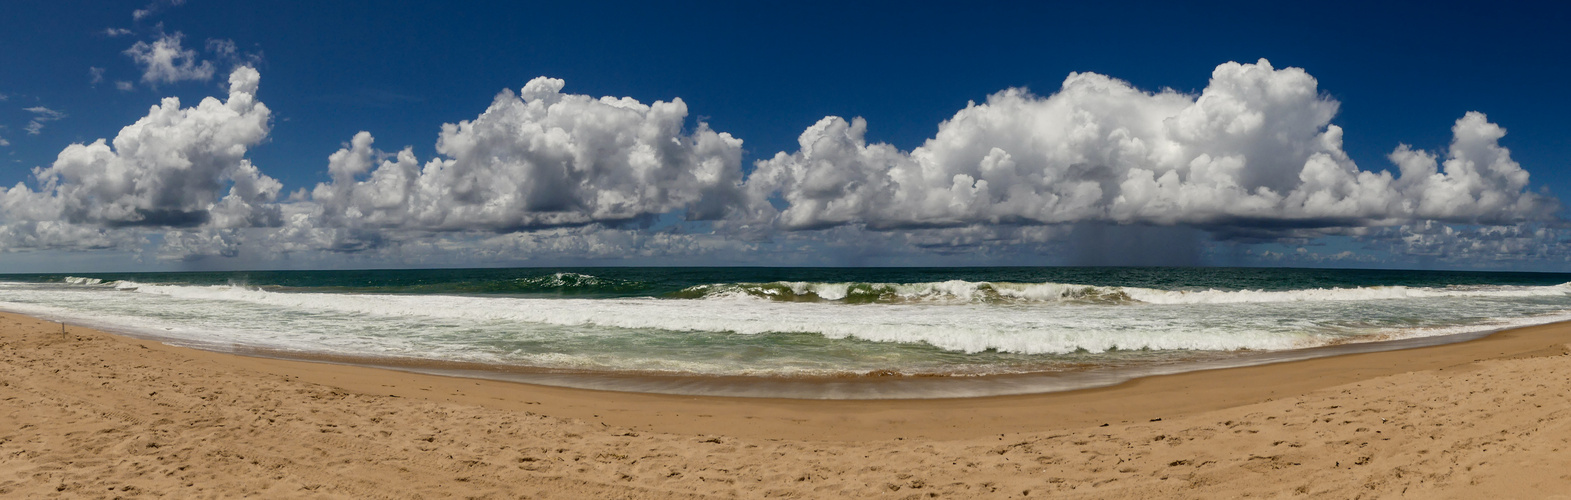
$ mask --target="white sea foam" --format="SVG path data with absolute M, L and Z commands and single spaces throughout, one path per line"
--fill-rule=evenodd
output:
M 1571 319 L 1568 286 L 1382 287 L 1280 291 L 1176 291 L 1050 283 L 1029 284 L 953 281 L 899 285 L 840 283 L 774 283 L 751 289 L 739 284 L 696 287 L 687 295 L 700 300 L 647 298 L 585 299 L 281 292 L 236 285 L 201 286 L 130 282 L 91 283 L 85 280 L 52 285 L 18 284 L 0 285 L 0 309 L 125 329 L 208 346 L 243 346 L 335 354 L 400 356 L 579 369 L 662 371 L 722 374 L 801 374 L 919 366 L 936 371 L 989 373 L 1014 369 L 998 363 L 1037 363 L 1021 356 L 1078 354 L 1116 357 L 1131 352 L 1279 350 L 1337 343 L 1461 333 Z M 853 306 L 857 296 L 882 298 Z M 799 297 L 772 300 L 770 293 Z
M 1571 283 L 1551 286 L 1458 286 L 1439 288 L 1388 286 L 1345 288 L 1325 288 L 1279 291 L 1244 290 L 1238 291 L 1205 290 L 1201 291 L 1175 291 L 1138 288 L 1127 288 L 1123 289 L 1132 299 L 1153 304 L 1224 304 L 1327 301 L 1355 301 L 1455 297 L 1494 297 L 1503 298 L 1564 296 L 1571 292 Z
M 1120 303 L 1139 302 L 1153 304 L 1219 304 L 1375 300 L 1450 297 L 1506 297 L 1564 296 L 1571 292 L 1571 283 L 1551 286 L 1456 286 L 1436 288 L 1396 286 L 1303 289 L 1275 291 L 1253 290 L 1164 290 L 1135 287 L 1098 286 L 1058 283 L 975 282 L 953 280 L 941 282 L 901 284 L 891 283 L 851 283 L 783 282 L 700 285 L 683 290 L 680 296 L 717 300 L 730 300 L 752 298 L 787 301 L 813 302 L 952 303 Z
M 607 282 L 597 276 L 568 272 L 558 272 L 550 275 L 527 278 L 521 278 L 517 280 L 522 285 L 546 288 L 559 288 L 592 286 L 604 284 Z
M 1052 283 L 973 282 L 958 280 L 940 282 L 920 283 L 853 283 L 791 282 L 722 284 L 700 285 L 679 292 L 679 296 L 694 298 L 721 299 L 757 298 L 797 302 L 825 301 L 830 302 L 882 303 L 916 302 L 937 303 L 1056 302 L 1082 301 L 1088 302 L 1128 300 L 1121 288 Z
M 281 293 L 236 286 L 190 286 L 132 284 L 138 292 L 186 299 L 236 301 L 293 310 L 309 310 L 382 317 L 412 317 L 689 332 L 718 332 L 751 335 L 770 333 L 814 333 L 830 338 L 852 338 L 879 342 L 924 343 L 948 350 L 971 353 L 990 350 L 1027 354 L 1137 350 L 1264 350 L 1303 347 L 1336 340 L 1322 329 L 1306 329 L 1302 323 L 1279 327 L 1277 318 L 1254 326 L 1248 317 L 1233 318 L 1237 327 L 1203 327 L 1190 322 L 1195 310 L 1173 309 L 1130 311 L 1085 305 L 1063 310 L 1005 308 L 982 305 L 887 304 L 876 307 L 847 308 L 836 304 L 789 304 L 770 301 L 734 304 L 718 308 L 701 301 L 645 299 L 605 299 L 597 300 L 466 297 L 431 295 L 385 295 Z M 1359 300 L 1452 297 L 1511 297 L 1565 294 L 1564 286 L 1546 287 L 1495 287 L 1491 289 L 1411 289 L 1402 287 L 1306 290 L 1283 292 L 1164 292 L 1134 288 L 1119 289 L 1140 301 L 1155 304 L 1213 304 L 1345 302 Z M 1048 284 L 1030 287 L 999 287 L 1022 296 L 1059 297 L 1084 286 Z M 914 294 L 936 289 L 958 298 L 977 289 L 971 283 L 954 281 L 936 284 L 906 285 Z M 797 289 L 832 294 L 844 289 L 801 282 Z M 1219 308 L 1208 313 L 1224 318 L 1238 315 Z
M 1147 314 L 1150 319 L 1130 318 L 1109 328 L 1103 314 L 1075 318 L 1044 314 L 1041 310 L 1000 308 L 985 305 L 957 306 L 902 304 L 849 308 L 835 304 L 794 304 L 759 301 L 716 307 L 706 301 L 646 299 L 540 299 L 427 295 L 390 295 L 283 293 L 237 286 L 190 286 L 121 282 L 139 295 L 154 295 L 193 301 L 242 303 L 282 310 L 345 316 L 551 325 L 573 327 L 608 327 L 624 330 L 661 330 L 673 332 L 705 332 L 753 335 L 772 333 L 811 333 L 834 339 L 857 339 L 880 342 L 924 343 L 946 350 L 971 353 L 993 350 L 1001 352 L 1031 354 L 1150 349 L 1157 350 L 1283 349 L 1316 344 L 1310 335 L 1187 328 L 1179 319 Z M 1130 335 L 1131 327 L 1143 330 L 1139 335 Z
M 1371 340 L 1394 340 L 1452 335 L 1486 331 L 1512 329 L 1558 322 L 1571 321 L 1571 311 L 1560 312 L 1513 318 L 1494 318 L 1475 323 L 1460 325 L 1387 329 L 1371 335 Z

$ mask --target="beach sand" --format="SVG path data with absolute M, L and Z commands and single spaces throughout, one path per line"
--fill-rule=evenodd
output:
M 258 358 L 186 349 L 82 328 L 0 313 L 0 497 L 533 498 L 883 497 L 896 498 L 1331 497 L 1571 498 L 1571 323 L 1523 328 L 1464 343 L 1146 378 L 1107 388 L 1040 395 L 937 400 L 815 401 L 677 396 L 593 391 L 424 375 L 365 367 Z

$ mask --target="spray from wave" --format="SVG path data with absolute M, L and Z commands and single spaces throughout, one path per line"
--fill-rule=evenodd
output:
M 1551 286 L 1463 286 L 1429 287 L 1386 286 L 1341 288 L 1323 288 L 1277 291 L 1247 290 L 1164 290 L 1135 287 L 1114 287 L 1058 283 L 973 282 L 952 280 L 927 283 L 832 283 L 790 282 L 713 284 L 693 286 L 665 296 L 674 299 L 757 299 L 781 302 L 872 304 L 928 303 L 997 304 L 1053 303 L 1122 305 L 1135 304 L 1224 304 L 1376 300 L 1451 297 L 1515 297 L 1562 296 L 1571 293 L 1571 283 Z
M 783 376 L 867 373 L 950 375 L 1025 373 L 1209 359 L 1309 347 L 1477 332 L 1571 318 L 1571 286 L 1566 276 L 1325 270 L 1025 268 L 962 270 L 904 269 L 594 269 L 445 270 L 45 275 L 0 282 L 0 308 L 222 349 L 240 346 L 273 351 L 440 360 L 597 372 Z

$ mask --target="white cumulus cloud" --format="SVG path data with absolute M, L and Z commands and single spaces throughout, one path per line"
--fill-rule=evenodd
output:
M 280 223 L 279 208 L 273 203 L 282 184 L 263 174 L 244 157 L 249 149 L 262 142 L 269 132 L 270 110 L 254 97 L 261 75 L 250 67 L 240 67 L 231 74 L 228 100 L 207 97 L 194 107 L 183 108 L 178 98 L 171 97 L 150 108 L 148 115 L 121 130 L 111 144 L 102 139 L 89 144 L 72 144 L 60 152 L 53 165 L 33 171 L 39 189 L 35 191 L 20 183 L 0 194 L 0 212 L 7 221 L 65 222 L 91 227 L 165 226 L 226 228 L 275 225 Z
M 1497 143 L 1505 131 L 1474 112 L 1458 120 L 1447 161 L 1437 169 L 1435 155 L 1401 146 L 1392 156 L 1404 175 L 1360 169 L 1342 149 L 1342 128 L 1330 123 L 1340 104 L 1320 91 L 1316 80 L 1300 68 L 1277 69 L 1264 59 L 1254 64 L 1225 63 L 1216 68 L 1207 87 L 1198 96 L 1171 91 L 1145 92 L 1117 79 L 1091 73 L 1072 73 L 1057 93 L 1041 98 L 1021 89 L 1008 89 L 970 105 L 940 125 L 938 134 L 910 152 L 865 141 L 866 121 L 828 117 L 806 130 L 799 139 L 800 150 L 761 161 L 747 182 L 750 212 L 739 225 L 802 230 L 856 223 L 874 229 L 965 226 L 975 224 L 1055 224 L 1087 222 L 1197 226 L 1225 235 L 1279 235 L 1390 225 L 1419 218 L 1475 224 L 1545 219 L 1559 206 L 1557 200 L 1526 191 L 1527 175 Z M 784 201 L 779 211 L 768 200 Z
M 1390 156 L 1391 161 L 1399 166 L 1401 174 L 1396 187 L 1405 194 L 1410 212 L 1417 218 L 1437 220 L 1484 223 L 1512 222 L 1532 218 L 1551 201 L 1526 190 L 1530 174 L 1511 159 L 1509 150 L 1497 143 L 1506 133 L 1505 129 L 1488 121 L 1484 114 L 1470 111 L 1453 126 L 1453 140 L 1442 164 L 1438 162 L 1436 154 L 1414 150 L 1402 144 Z
M 699 122 L 689 127 L 689 109 L 681 98 L 647 104 L 629 97 L 594 97 L 563 92 L 565 81 L 542 77 L 500 94 L 474 119 L 441 125 L 433 158 L 418 158 L 412 149 L 379 151 L 370 132 L 361 132 L 326 159 L 327 180 L 277 201 L 283 186 L 246 158 L 271 132 L 271 111 L 255 97 L 261 75 L 246 65 L 231 72 L 227 99 L 208 98 L 189 108 L 169 97 L 111 140 L 69 145 L 49 167 L 34 169 L 34 188 L 21 183 L 0 191 L 0 249 L 143 249 L 154 243 L 162 260 L 303 258 L 337 262 L 510 263 L 659 258 L 669 262 L 923 263 L 935 258 L 1030 264 L 1047 255 L 1068 263 L 1200 264 L 1215 245 L 1248 245 L 1259 241 L 1312 246 L 1315 237 L 1337 233 L 1391 258 L 1475 261 L 1562 260 L 1571 255 L 1571 237 L 1559 229 L 1557 198 L 1530 189 L 1530 176 L 1500 143 L 1506 132 L 1480 112 L 1465 113 L 1452 127 L 1453 141 L 1440 152 L 1396 145 L 1389 170 L 1360 169 L 1342 148 L 1342 129 L 1331 122 L 1340 108 L 1305 71 L 1261 62 L 1220 64 L 1201 92 L 1145 91 L 1108 76 L 1076 72 L 1051 96 L 1010 88 L 960 110 L 920 146 L 910 151 L 867 141 L 867 121 L 828 116 L 800 134 L 798 149 L 758 161 L 744 177 L 741 140 Z M 1304 264 L 1369 263 L 1370 254 L 1305 252 L 1238 252 L 1247 258 Z M 177 33 L 163 65 L 178 73 L 213 69 L 180 46 Z M 207 50 L 234 63 L 240 60 L 232 42 L 214 39 Z M 59 113 L 39 106 L 36 119 Z M 158 76 L 143 81 L 172 82 L 181 78 Z
M 204 81 L 212 78 L 215 71 L 214 65 L 210 62 L 201 60 L 195 50 L 182 48 L 183 33 L 178 32 L 161 36 L 151 43 L 140 41 L 124 52 L 143 69 L 142 81 L 150 85 L 156 85 L 162 83 L 174 83 L 190 80 Z
M 688 109 L 680 99 L 645 104 L 633 99 L 561 93 L 564 81 L 542 77 L 530 81 L 519 94 L 503 90 L 484 113 L 472 120 L 443 125 L 435 150 L 443 156 L 421 163 L 409 149 L 390 155 L 373 149 L 373 137 L 364 131 L 328 159 L 331 182 L 315 186 L 310 200 L 321 205 L 323 222 L 326 226 L 444 231 L 509 231 L 558 226 L 626 222 L 685 208 L 689 219 L 716 219 L 739 196 L 741 141 L 701 123 L 691 132 L 683 131 Z

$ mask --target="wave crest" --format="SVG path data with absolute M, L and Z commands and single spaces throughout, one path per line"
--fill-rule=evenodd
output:
M 729 283 L 697 285 L 669 294 L 666 298 L 714 300 L 759 299 L 780 302 L 819 302 L 853 304 L 956 303 L 1006 304 L 1015 303 L 1059 303 L 1116 305 L 1142 303 L 1147 304 L 1211 304 L 1345 301 L 1456 297 L 1513 297 L 1558 296 L 1571 293 L 1571 283 L 1551 286 L 1452 286 L 1432 288 L 1396 286 L 1303 289 L 1274 291 L 1256 290 L 1166 290 L 1146 288 L 1053 283 L 977 282 L 952 280 L 941 282 L 918 283 L 808 282 Z
M 550 275 L 516 279 L 515 284 L 521 289 L 561 289 L 584 288 L 594 288 L 598 287 L 624 285 L 630 283 L 619 280 L 609 280 L 590 275 L 569 272 L 565 273 L 558 272 Z
M 959 280 L 919 283 L 865 283 L 857 282 L 835 283 L 806 282 L 734 283 L 698 285 L 670 294 L 667 298 L 688 299 L 721 299 L 752 298 L 783 302 L 828 302 L 854 304 L 885 303 L 981 303 L 996 304 L 1041 302 L 1122 303 L 1132 300 L 1121 288 L 1053 283 L 971 282 Z

